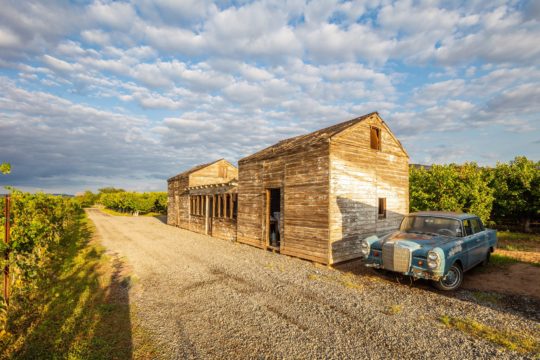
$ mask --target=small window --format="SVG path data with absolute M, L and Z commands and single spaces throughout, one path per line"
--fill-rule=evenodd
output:
M 386 218 L 386 198 L 379 198 L 378 201 L 378 217 L 379 219 L 383 219 Z
M 465 230 L 465 235 L 468 236 L 473 234 L 473 231 L 472 226 L 470 220 L 466 219 L 467 220 L 463 220 L 463 226 Z
M 217 176 L 224 178 L 228 177 L 227 176 L 227 167 L 225 166 L 220 166 L 219 169 L 219 175 Z
M 481 221 L 477 218 L 473 218 L 472 220 L 471 218 L 472 232 L 472 233 L 476 233 L 480 232 L 484 230 Z
M 379 128 L 375 127 L 371 127 L 370 133 L 370 137 L 371 141 L 370 140 L 371 145 L 371 149 L 377 150 L 381 150 L 381 131 Z

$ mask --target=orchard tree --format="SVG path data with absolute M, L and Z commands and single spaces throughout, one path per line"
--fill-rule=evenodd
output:
M 437 210 L 444 211 L 469 212 L 478 215 L 484 222 L 488 222 L 493 201 L 493 190 L 488 186 L 492 176 L 490 172 L 481 168 L 475 163 L 466 163 L 462 165 L 433 165 L 429 169 L 422 167 L 418 168 L 410 167 L 410 211 L 416 211 Z
M 540 218 L 540 162 L 535 162 L 522 156 L 516 158 L 508 164 L 499 162 L 493 172 L 492 186 L 495 192 L 495 198 L 492 215 L 495 220 L 502 221 L 520 222 L 524 232 L 530 232 L 530 226 L 531 220 Z
M 5 174 L 9 174 L 11 170 L 11 165 L 8 163 L 0 163 L 0 173 Z
M 82 195 L 76 196 L 76 200 L 77 200 L 82 208 L 85 208 L 93 206 L 98 199 L 99 196 L 91 191 L 90 190 L 86 190 Z

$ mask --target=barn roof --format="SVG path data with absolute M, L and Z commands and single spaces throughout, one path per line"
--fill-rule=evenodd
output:
M 174 180 L 178 179 L 185 176 L 189 175 L 194 172 L 202 169 L 206 167 L 214 164 L 225 159 L 222 158 L 212 162 L 198 165 L 191 168 L 170 178 L 167 180 L 168 182 Z
M 325 141 L 348 128 L 378 113 L 377 112 L 373 112 L 341 123 L 340 123 L 303 135 L 298 136 L 283 140 L 258 152 L 243 158 L 238 163 L 254 160 L 261 160 L 280 155 L 295 149 L 320 143 Z

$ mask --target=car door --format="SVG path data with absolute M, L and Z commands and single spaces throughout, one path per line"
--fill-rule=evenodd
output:
M 485 258 L 488 251 L 488 238 L 487 233 L 484 228 L 482 223 L 479 218 L 472 218 L 470 221 L 472 226 L 472 230 L 475 243 L 475 255 L 474 253 L 475 262 L 473 266 L 483 261 Z
M 477 234 L 474 233 L 472 224 L 471 219 L 466 219 L 462 221 L 463 225 L 464 236 L 463 241 L 463 246 L 467 253 L 466 262 L 463 263 L 464 267 L 464 271 L 472 267 L 477 264 L 478 260 L 478 246 L 480 245 L 477 241 Z

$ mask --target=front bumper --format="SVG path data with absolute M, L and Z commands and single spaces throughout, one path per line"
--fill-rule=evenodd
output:
M 428 262 L 424 259 L 413 258 L 412 264 L 407 272 L 395 272 L 406 276 L 410 276 L 416 279 L 421 279 L 432 280 L 437 281 L 441 279 L 441 275 L 435 274 L 432 270 L 413 264 L 418 264 L 418 261 L 422 261 L 426 263 Z M 383 260 L 370 256 L 366 259 L 365 257 L 363 260 L 366 267 L 378 269 L 385 269 L 381 261 Z

